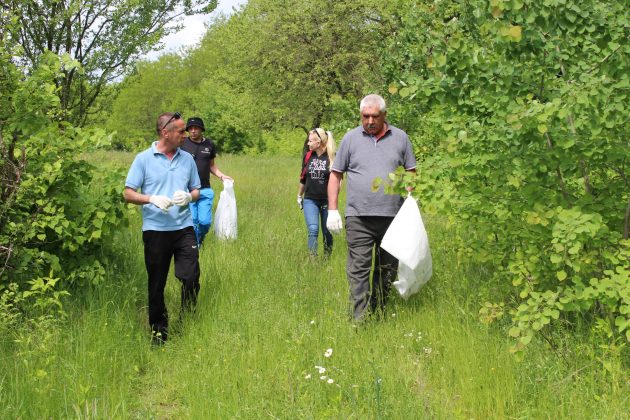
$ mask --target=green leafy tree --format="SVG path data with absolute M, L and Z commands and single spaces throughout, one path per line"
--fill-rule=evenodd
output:
M 350 120 L 338 122 L 333 117 L 350 102 L 354 108 L 357 102 L 370 88 L 381 84 L 378 54 L 379 43 L 393 30 L 388 19 L 385 4 L 370 0 L 351 2 L 288 0 L 282 1 L 250 0 L 247 5 L 228 19 L 219 19 L 210 27 L 199 48 L 190 51 L 183 60 L 184 64 L 181 75 L 188 83 L 184 89 L 172 94 L 179 99 L 185 94 L 189 112 L 205 117 L 212 136 L 225 152 L 264 151 L 266 142 L 273 137 L 264 134 L 277 128 L 283 130 L 299 128 L 305 131 L 325 123 L 340 132 L 357 123 L 356 110 Z
M 94 1 L 78 0 L 57 1 L 39 0 L 7 0 L 2 9 L 8 10 L 19 24 L 10 26 L 11 38 L 19 41 L 22 49 L 11 59 L 29 70 L 39 64 L 44 54 L 49 51 L 57 55 L 68 55 L 80 65 L 64 68 L 56 81 L 56 93 L 60 100 L 61 113 L 59 117 L 78 125 L 83 125 L 91 113 L 97 112 L 95 106 L 106 85 L 123 77 L 142 55 L 160 46 L 160 40 L 168 34 L 181 28 L 181 24 L 172 25 L 180 16 L 211 12 L 216 8 L 217 0 L 161 0 L 140 2 L 133 0 L 98 0 Z
M 393 53 L 393 64 L 388 73 L 390 94 L 407 116 L 412 109 L 422 110 L 423 137 L 416 139 L 421 165 L 417 189 L 427 208 L 448 211 L 460 230 L 468 254 L 481 261 L 493 261 L 498 268 L 497 278 L 518 290 L 511 312 L 514 325 L 509 334 L 517 339 L 516 351 L 528 344 L 536 332 L 546 335 L 547 326 L 561 316 L 571 321 L 571 314 L 590 314 L 604 321 L 593 324 L 599 328 L 606 324 L 611 335 L 622 334 L 630 341 L 630 247 L 629 236 L 630 206 L 628 101 L 630 65 L 630 22 L 625 1 L 493 0 L 487 1 L 424 3 L 409 2 L 400 19 L 410 22 L 390 42 L 400 44 L 403 50 Z M 484 317 L 499 307 L 488 303 L 480 313 Z M 426 28 L 421 34 L 413 26 Z
M 380 80 L 380 67 L 376 64 L 378 47 L 385 33 L 382 23 L 383 10 L 379 3 L 367 0 L 353 2 L 288 0 L 282 1 L 252 0 L 237 19 L 239 24 L 249 28 L 247 36 L 236 40 L 235 60 L 250 76 L 246 83 L 248 88 L 264 99 L 260 124 L 280 122 L 309 129 L 322 124 L 332 98 L 361 98 L 367 88 Z
M 28 301 L 37 294 L 36 303 L 55 302 L 63 295 L 63 291 L 52 291 L 54 286 L 60 279 L 64 290 L 72 285 L 96 284 L 104 278 L 105 270 L 101 261 L 106 249 L 104 245 L 122 222 L 122 204 L 119 191 L 120 174 L 113 171 L 100 175 L 97 183 L 93 178 L 94 168 L 81 158 L 81 153 L 101 145 L 107 145 L 110 140 L 102 131 L 76 128 L 66 122 L 60 122 L 61 111 L 58 82 L 79 63 L 67 56 L 58 56 L 49 52 L 40 57 L 38 65 L 32 68 L 21 68 L 6 58 L 15 56 L 19 49 L 8 31 L 0 31 L 1 78 L 0 89 L 3 105 L 0 111 L 0 144 L 1 164 L 0 193 L 2 197 L 0 208 L 0 294 L 9 307 L 18 289 L 29 288 L 20 297 Z M 4 24 L 12 26 L 15 22 L 8 13 L 1 15 Z
M 139 61 L 135 72 L 124 80 L 107 119 L 105 125 L 108 130 L 115 131 L 113 146 L 118 149 L 137 150 L 148 147 L 152 141 L 156 139 L 155 127 L 157 116 L 164 112 L 182 112 L 187 115 L 188 104 L 189 100 L 186 96 L 186 90 L 189 85 L 189 79 L 182 72 L 185 68 L 181 57 L 176 54 L 166 54 L 153 62 Z

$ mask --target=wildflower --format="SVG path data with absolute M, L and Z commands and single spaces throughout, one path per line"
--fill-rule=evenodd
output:
M 307 374 L 306 376 L 305 374 L 305 379 L 307 380 L 311 379 L 311 374 Z
M 319 367 L 319 373 L 322 374 L 326 372 L 326 369 L 323 367 Z
M 396 313 L 392 313 L 391 315 L 392 317 L 396 317 Z
M 428 355 L 431 354 L 432 350 L 433 349 L 429 347 L 425 347 L 423 348 L 425 353 L 426 354 Z
M 311 320 L 310 323 L 310 325 L 315 325 L 315 320 Z
M 326 375 L 322 375 L 321 377 L 320 375 L 320 380 L 326 380 L 327 378 L 327 376 Z
M 329 350 L 328 348 L 324 354 L 325 357 L 328 358 L 332 355 L 333 351 L 332 347 L 331 349 L 330 347 Z
M 333 384 L 334 382 L 335 381 L 331 378 L 330 377 L 327 381 L 328 384 Z

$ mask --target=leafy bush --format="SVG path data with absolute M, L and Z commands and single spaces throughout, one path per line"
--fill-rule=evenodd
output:
M 422 109 L 424 127 L 413 126 L 420 163 L 417 190 L 427 209 L 449 212 L 464 245 L 462 252 L 478 260 L 496 263 L 499 288 L 515 287 L 517 292 L 510 312 L 514 324 L 509 334 L 517 339 L 516 352 L 552 322 L 561 318 L 571 321 L 571 313 L 589 314 L 610 324 L 613 331 L 630 341 L 630 315 L 629 270 L 630 180 L 627 173 L 629 132 L 627 107 L 630 82 L 630 47 L 627 42 L 630 29 L 625 2 L 492 0 L 461 3 L 443 2 L 401 9 L 403 22 L 411 22 L 390 41 L 401 45 L 399 53 L 392 53 L 389 91 L 403 116 Z M 501 306 L 488 302 L 479 314 L 486 320 L 489 312 L 501 312 Z M 416 26 L 427 28 L 418 34 Z
M 1 181 L 3 204 L 0 210 L 0 255 L 2 262 L 0 269 L 0 291 L 13 282 L 21 287 L 38 278 L 54 278 L 60 280 L 60 290 L 65 290 L 72 284 L 80 286 L 90 283 L 94 284 L 103 280 L 104 270 L 101 258 L 109 237 L 123 221 L 122 202 L 119 190 L 123 175 L 114 171 L 95 176 L 94 167 L 81 158 L 81 152 L 111 144 L 111 138 L 101 131 L 75 128 L 64 122 L 59 110 L 59 100 L 55 92 L 61 80 L 61 70 L 77 65 L 71 60 L 51 54 L 43 56 L 39 67 L 31 70 L 25 79 L 18 76 L 27 72 L 11 64 L 4 68 L 12 83 L 3 84 L 3 93 L 10 90 L 11 101 L 0 117 L 1 147 L 3 162 Z

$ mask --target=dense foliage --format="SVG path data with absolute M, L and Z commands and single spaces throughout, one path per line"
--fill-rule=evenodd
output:
M 47 53 L 41 56 L 37 66 L 26 69 L 13 64 L 11 60 L 20 50 L 4 31 L 0 46 L 2 61 L 0 88 L 3 105 L 0 111 L 0 152 L 2 160 L 0 184 L 2 203 L 0 210 L 0 320 L 3 328 L 12 327 L 10 320 L 18 320 L 11 315 L 25 309 L 45 310 L 50 305 L 60 308 L 60 296 L 73 285 L 97 284 L 103 280 L 106 268 L 101 259 L 114 229 L 123 222 L 119 185 L 121 174 L 113 172 L 95 175 L 95 168 L 81 158 L 81 153 L 109 144 L 110 138 L 100 129 L 83 130 L 63 121 L 58 86 L 71 68 L 76 68 L 77 63 L 68 57 Z
M 575 320 L 571 313 L 589 314 L 602 321 L 595 323 L 602 334 L 630 338 L 630 243 L 628 239 L 630 216 L 629 139 L 628 113 L 630 61 L 628 39 L 630 28 L 626 2 L 572 1 L 563 0 L 513 1 L 492 0 L 461 3 L 442 2 L 420 5 L 411 2 L 404 18 L 408 24 L 390 43 L 403 46 L 395 56 L 396 67 L 389 68 L 390 92 L 409 108 L 423 110 L 418 131 L 426 135 L 415 139 L 422 164 L 416 190 L 426 203 L 441 213 L 447 213 L 456 225 L 469 256 L 480 261 L 493 261 L 502 292 L 480 310 L 481 318 L 488 322 L 503 315 L 505 298 L 514 324 L 509 333 L 518 339 L 517 350 L 556 319 Z M 510 299 L 509 286 L 516 287 L 517 295 Z M 427 28 L 420 34 L 417 27 Z

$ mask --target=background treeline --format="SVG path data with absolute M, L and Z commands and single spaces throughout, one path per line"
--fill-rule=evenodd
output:
M 389 105 L 389 121 L 411 134 L 419 164 L 415 191 L 426 212 L 440 217 L 450 229 L 461 259 L 489 267 L 487 283 L 479 286 L 480 321 L 489 323 L 508 318 L 517 353 L 538 333 L 555 347 L 553 327 L 586 325 L 597 339 L 622 352 L 630 338 L 630 204 L 628 99 L 630 86 L 629 12 L 625 1 L 533 0 L 410 1 L 251 0 L 232 16 L 214 21 L 199 46 L 177 54 L 168 54 L 153 62 L 136 62 L 137 54 L 158 42 L 159 32 L 144 40 L 138 27 L 103 49 L 136 47 L 122 67 L 123 73 L 101 85 L 93 101 L 79 100 L 98 84 L 107 68 L 82 63 L 75 54 L 43 53 L 30 60 L 16 60 L 30 51 L 17 35 L 21 24 L 9 15 L 20 11 L 9 7 L 3 36 L 2 123 L 3 185 L 0 224 L 3 291 L 22 289 L 35 279 L 58 278 L 64 290 L 83 283 L 96 283 L 103 272 L 107 233 L 120 223 L 122 209 L 118 195 L 124 174 L 95 172 L 79 155 L 95 146 L 134 151 L 146 147 L 154 137 L 155 116 L 166 110 L 201 116 L 222 153 L 299 155 L 307 130 L 320 125 L 333 131 L 337 139 L 358 123 L 357 100 L 370 91 L 384 95 Z M 105 193 L 88 206 L 80 200 L 94 176 Z M 403 173 L 384 182 L 392 192 L 401 191 Z M 83 76 L 74 84 L 70 75 Z

